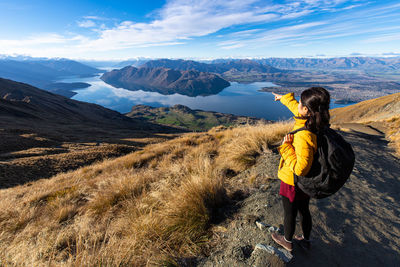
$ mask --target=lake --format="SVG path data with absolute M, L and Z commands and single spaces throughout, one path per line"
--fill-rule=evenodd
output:
M 77 93 L 72 99 L 101 105 L 107 108 L 123 113 L 129 112 L 134 105 L 141 104 L 148 105 L 153 107 L 172 106 L 176 104 L 181 104 L 187 106 L 192 109 L 198 109 L 208 111 L 214 111 L 224 113 L 228 113 L 243 116 L 249 116 L 267 119 L 268 120 L 284 120 L 292 117 L 292 113 L 284 106 L 279 102 L 275 102 L 272 93 L 257 91 L 263 87 L 276 86 L 270 82 L 256 82 L 248 84 L 242 84 L 234 82 L 218 94 L 215 95 L 191 97 L 178 94 L 168 95 L 164 95 L 154 92 L 148 92 L 140 90 L 136 91 L 132 91 L 120 88 L 116 88 L 103 82 L 100 78 L 101 74 L 95 77 L 83 78 L 71 77 L 60 80 L 59 82 L 85 82 L 92 85 L 86 89 L 73 90 Z M 331 108 L 348 106 L 348 104 L 338 104 L 332 103 Z

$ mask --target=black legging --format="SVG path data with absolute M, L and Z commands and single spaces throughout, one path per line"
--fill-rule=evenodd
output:
M 286 240 L 291 241 L 295 231 L 297 211 L 299 211 L 301 216 L 301 224 L 303 232 L 304 238 L 308 240 L 310 236 L 312 226 L 312 222 L 311 215 L 309 209 L 309 203 L 310 199 L 300 200 L 295 200 L 292 202 L 289 201 L 289 198 L 282 196 L 284 212 L 284 233 Z

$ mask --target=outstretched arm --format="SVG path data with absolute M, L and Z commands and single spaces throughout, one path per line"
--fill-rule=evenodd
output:
M 280 102 L 286 106 L 294 115 L 295 116 L 299 116 L 298 110 L 298 106 L 299 104 L 295 98 L 294 97 L 294 93 L 289 93 L 284 95 L 280 98 Z

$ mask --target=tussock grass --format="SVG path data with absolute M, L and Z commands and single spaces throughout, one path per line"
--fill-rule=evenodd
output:
M 234 164 L 232 168 L 237 171 L 241 171 L 254 164 L 257 157 L 261 154 L 266 151 L 274 144 L 281 141 L 282 135 L 290 131 L 292 124 L 290 123 L 280 123 L 278 128 L 278 124 L 260 124 L 256 126 L 251 126 L 235 128 L 227 130 L 224 134 L 226 140 L 230 140 L 224 148 L 225 159 Z
M 387 136 L 391 142 L 391 146 L 395 149 L 397 155 L 400 156 L 400 116 L 395 116 L 387 120 L 386 121 L 387 127 L 388 129 L 386 133 Z
M 399 132 L 400 124 L 400 92 L 395 94 L 389 95 L 365 101 L 343 108 L 338 108 L 331 110 L 331 122 L 339 124 L 351 122 L 369 124 L 381 124 L 386 136 L 390 141 L 390 145 L 396 150 L 396 154 L 400 157 L 400 136 Z
M 108 160 L 55 176 L 50 179 L 42 179 L 28 185 L 20 186 L 0 191 L 0 265 L 21 266 L 79 266 L 110 265 L 147 266 L 161 264 L 178 264 L 180 258 L 199 255 L 206 252 L 206 245 L 212 233 L 212 223 L 237 189 L 239 185 L 227 170 L 237 173 L 246 169 L 255 163 L 256 158 L 281 139 L 290 129 L 292 124 L 287 122 L 272 124 L 263 124 L 242 126 L 234 128 L 216 127 L 205 133 L 190 133 L 166 142 L 148 145 L 144 149 L 119 158 Z

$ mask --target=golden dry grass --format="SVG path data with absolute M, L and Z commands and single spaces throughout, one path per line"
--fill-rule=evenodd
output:
M 198 255 L 205 252 L 206 244 L 210 237 L 212 222 L 218 212 L 218 208 L 223 207 L 238 186 L 234 179 L 225 175 L 229 169 L 236 173 L 244 170 L 253 164 L 258 156 L 283 137 L 292 127 L 291 123 L 284 122 L 273 124 L 263 124 L 233 128 L 216 127 L 205 133 L 190 133 L 166 142 L 148 145 L 144 149 L 113 160 L 108 160 L 70 172 L 60 174 L 50 179 L 42 179 L 30 184 L 0 191 L 0 265 L 27 266 L 112 266 L 116 265 L 143 266 L 162 264 L 176 264 L 179 258 Z
M 341 108 L 337 108 L 330 111 L 331 115 L 331 123 L 365 122 L 372 121 L 376 121 L 385 120 L 389 119 L 394 116 L 398 116 L 400 113 L 400 93 L 395 93 L 397 94 L 393 94 L 381 97 L 360 102 L 356 104 Z
M 387 130 L 386 131 L 386 135 L 390 141 L 391 142 L 390 144 L 395 150 L 397 155 L 400 156 L 400 116 L 395 116 L 385 121 L 386 126 Z
M 400 125 L 400 92 L 395 94 L 389 95 L 378 98 L 365 101 L 347 107 L 334 109 L 330 111 L 331 115 L 331 122 L 336 124 L 353 122 L 356 123 L 371 124 L 378 123 L 383 127 L 379 130 L 385 131 L 386 138 L 390 141 L 390 145 L 395 149 L 397 155 L 400 156 L 400 135 L 399 131 Z
M 117 128 L 98 133 L 91 128 L 86 128 L 82 125 L 81 132 L 77 131 L 74 136 L 68 133 L 59 137 L 53 134 L 49 134 L 30 129 L 30 130 L 17 128 L 9 129 L 0 129 L 0 188 L 6 188 L 43 178 L 48 178 L 60 173 L 77 169 L 105 159 L 121 156 L 140 149 L 148 144 L 161 142 L 175 138 L 182 133 L 165 134 L 161 133 L 154 134 L 150 132 L 146 133 L 142 132 L 129 131 Z

